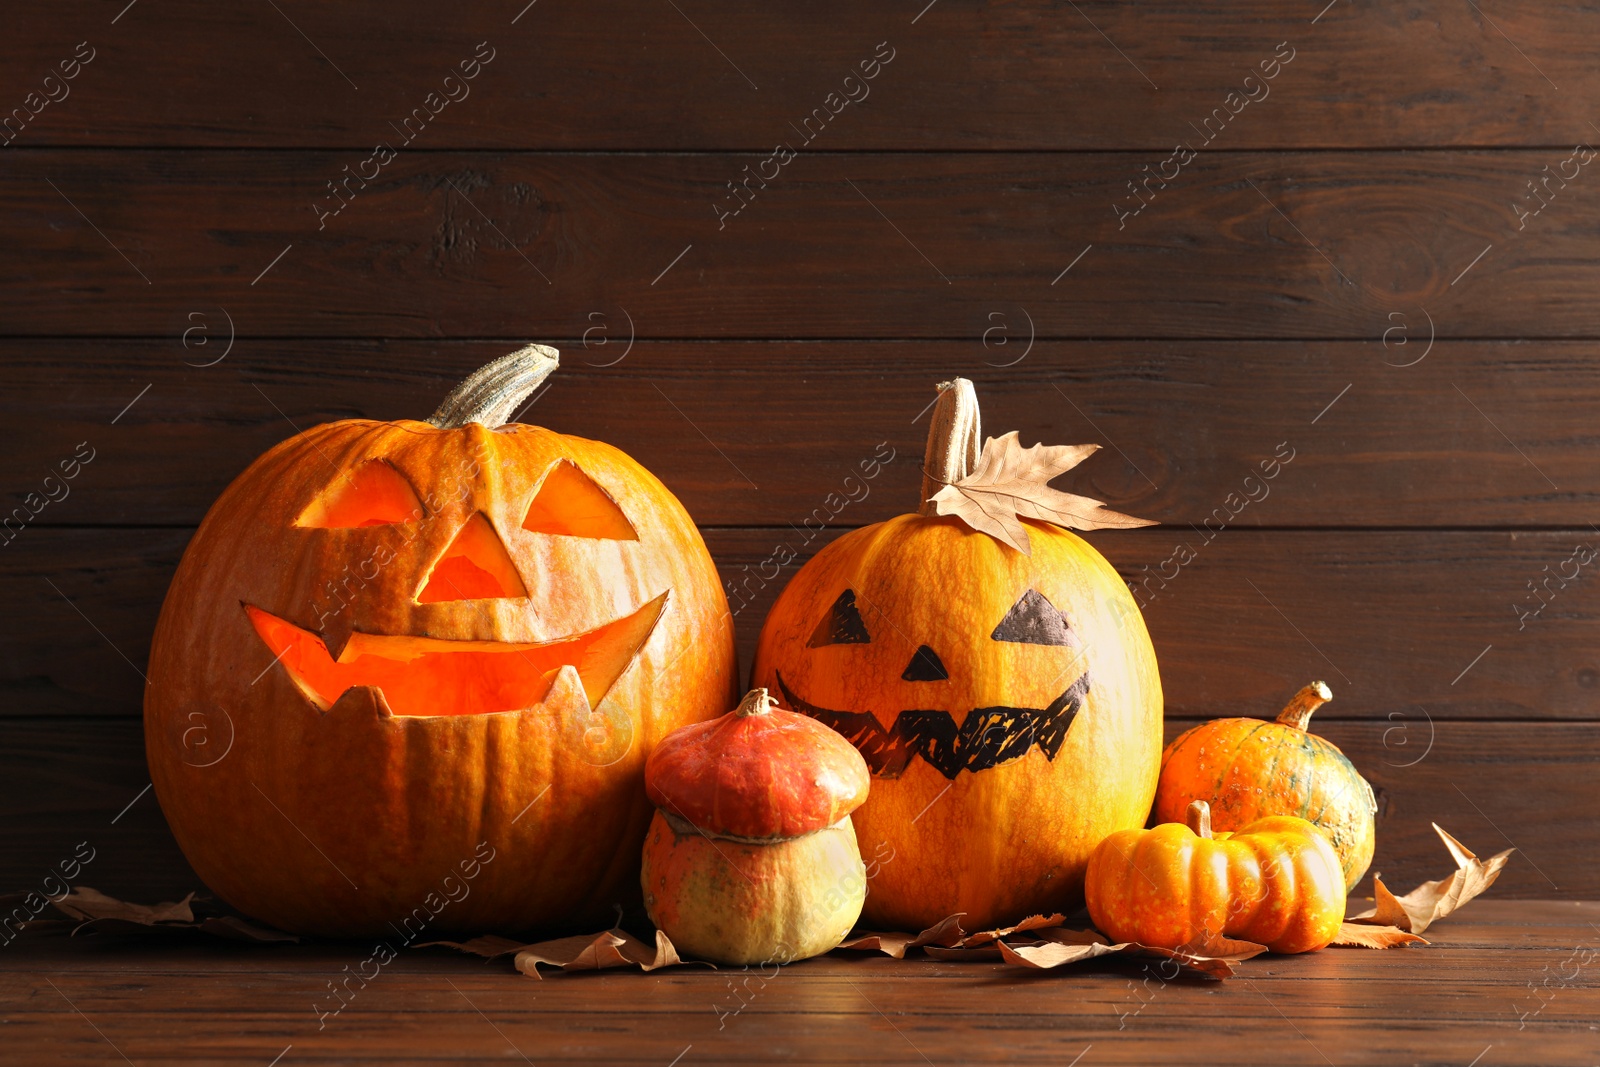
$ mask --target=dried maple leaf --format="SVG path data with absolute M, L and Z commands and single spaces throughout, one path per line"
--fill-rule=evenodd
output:
M 1013 945 L 1003 941 L 997 943 L 1002 957 L 1006 962 L 1034 969 L 1050 969 L 1107 956 L 1153 957 L 1170 960 L 1179 967 L 1216 979 L 1224 979 L 1236 973 L 1238 963 L 1267 951 L 1266 947 L 1255 943 L 1220 937 L 1171 949 L 1132 943 L 1113 944 L 1097 932 L 1055 928 L 1036 931 L 1038 940 L 1030 944 Z
M 1415 934 L 1407 932 L 1390 925 L 1379 926 L 1346 922 L 1341 924 L 1339 933 L 1330 944 L 1334 946 L 1361 947 L 1372 949 L 1383 949 L 1415 943 L 1430 944 L 1427 940 Z
M 691 962 L 681 960 L 666 933 L 656 930 L 654 950 L 638 938 L 621 930 L 613 929 L 597 935 L 578 935 L 525 946 L 516 953 L 514 962 L 518 971 L 531 977 L 542 978 L 537 966 L 541 964 L 558 967 L 566 971 L 598 970 L 622 967 L 636 967 L 645 972 Z
M 1434 822 L 1433 827 L 1456 861 L 1457 869 L 1445 878 L 1424 883 L 1403 896 L 1394 896 L 1382 882 L 1380 876 L 1375 876 L 1375 908 L 1350 918 L 1350 922 L 1395 927 L 1414 934 L 1421 934 L 1433 923 L 1449 915 L 1486 890 L 1495 882 L 1515 848 L 1504 850 L 1484 862 Z
M 897 932 L 857 931 L 835 948 L 843 950 L 880 952 L 895 959 L 903 959 L 915 935 Z
M 902 960 L 910 948 L 919 947 L 931 958 L 950 961 L 995 960 L 1031 969 L 1046 970 L 1107 956 L 1153 957 L 1172 960 L 1175 965 L 1215 978 L 1226 978 L 1236 972 L 1238 962 L 1266 951 L 1265 946 L 1221 937 L 1172 950 L 1133 943 L 1113 944 L 1096 931 L 1074 929 L 1058 925 L 1065 918 L 1059 914 L 1030 916 L 1015 925 L 965 935 L 959 924 L 960 912 L 918 934 L 858 932 L 838 947 L 842 949 L 874 950 Z
M 955 913 L 916 935 L 897 932 L 856 931 L 836 948 L 848 950 L 877 951 L 896 959 L 903 959 L 908 950 L 920 947 L 956 948 L 967 937 L 958 920 L 966 913 Z
M 1054 490 L 1048 483 L 1098 450 L 1098 445 L 1020 447 L 1016 430 L 997 438 L 987 439 L 974 470 L 957 481 L 944 487 L 931 497 L 938 515 L 949 515 L 1023 553 L 1030 554 L 1029 537 L 1021 519 L 1030 519 L 1078 530 L 1151 526 L 1153 521 L 1133 517 L 1106 508 L 1102 501 Z
M 53 901 L 55 907 L 73 919 L 86 922 L 100 920 L 120 920 L 146 926 L 162 923 L 193 923 L 195 918 L 191 905 L 196 893 L 191 892 L 180 901 L 146 905 L 120 901 L 89 887 L 78 887 L 58 900 Z
M 64 896 L 51 902 L 55 909 L 77 923 L 72 932 L 138 933 L 151 931 L 194 930 L 225 939 L 258 943 L 299 942 L 299 937 L 224 913 L 209 901 L 198 899 L 192 891 L 180 901 L 146 905 L 122 901 L 88 887 L 77 887 Z

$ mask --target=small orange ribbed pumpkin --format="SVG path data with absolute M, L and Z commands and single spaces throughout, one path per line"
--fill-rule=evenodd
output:
M 825 547 L 794 576 L 769 613 L 758 643 L 752 677 L 793 709 L 818 718 L 854 742 L 874 774 L 871 796 L 853 818 L 863 852 L 884 856 L 862 915 L 873 926 L 919 931 L 959 911 L 970 930 L 1077 906 L 1089 853 L 1110 831 L 1143 825 L 1154 793 L 1162 734 L 1162 697 L 1155 656 L 1142 618 L 1121 577 L 1091 545 L 1057 523 L 1125 526 L 1146 524 L 1046 488 L 1047 479 L 1095 447 L 1018 449 L 1013 433 L 979 447 L 979 412 L 970 381 L 942 383 L 929 437 L 920 512 L 852 531 Z M 939 513 L 939 504 L 962 489 L 996 487 L 983 503 L 1020 531 L 1022 550 L 977 527 L 984 520 Z M 1068 503 L 1076 514 L 1030 509 L 1027 500 Z
M 1320 830 L 1305 820 L 1284 815 L 1257 820 L 1235 833 L 1212 833 L 1208 805 L 1196 800 L 1186 813 L 1186 821 L 1112 834 L 1096 848 L 1089 864 L 1084 893 L 1095 927 L 1116 942 L 1132 942 L 1169 949 L 1199 945 L 1218 937 L 1233 937 L 1264 945 L 1273 952 L 1294 953 L 1318 950 L 1334 940 L 1344 919 L 1346 899 L 1339 859 Z
M 766 689 L 755 689 L 731 713 L 715 721 L 685 727 L 666 737 L 652 754 L 646 768 L 646 790 L 658 808 L 644 845 L 641 880 L 649 917 L 687 957 L 735 965 L 795 961 L 828 952 L 842 941 L 859 917 L 868 882 L 849 814 L 867 798 L 870 778 L 863 758 L 844 738 L 810 717 L 776 709 Z
M 642 782 L 646 755 L 673 728 L 720 714 L 736 690 L 734 636 L 716 571 L 689 515 L 658 479 L 613 446 L 506 421 L 557 364 L 556 350 L 532 345 L 472 374 L 427 422 L 350 420 L 317 426 L 275 447 L 236 479 L 212 507 L 188 547 L 166 597 L 152 647 L 145 711 L 147 754 L 157 797 L 191 866 L 219 896 L 245 913 L 290 931 L 351 936 L 530 930 L 609 917 L 613 900 L 636 900 L 639 850 L 651 810 Z
M 1317 681 L 1299 690 L 1273 723 L 1249 718 L 1225 718 L 1201 724 L 1178 736 L 1164 751 L 1153 816 L 1159 823 L 1180 821 L 1192 800 L 1207 801 L 1217 830 L 1234 831 L 1264 816 L 1291 815 L 1310 820 L 1326 833 L 1340 857 L 1347 889 L 1353 887 L 1368 870 L 1374 854 L 1376 802 L 1372 788 L 1338 747 L 1306 730 L 1312 713 L 1333 696 L 1325 683 Z

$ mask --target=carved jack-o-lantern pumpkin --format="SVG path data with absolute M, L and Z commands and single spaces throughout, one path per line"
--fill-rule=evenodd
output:
M 184 854 L 213 891 L 244 912 L 289 930 L 339 935 L 534 929 L 610 915 L 610 903 L 636 892 L 640 844 L 652 810 L 643 787 L 643 764 L 656 741 L 677 727 L 721 714 L 736 688 L 732 625 L 713 565 L 692 521 L 672 494 L 635 461 L 611 446 L 505 420 L 556 366 L 556 351 L 535 345 L 487 366 L 463 383 L 428 422 L 349 420 L 313 427 L 264 454 L 222 494 L 191 541 L 167 595 L 152 648 L 145 714 L 148 757 L 157 794 Z
M 1060 525 L 1069 522 L 1081 529 L 1145 524 L 1044 484 L 1094 450 L 1094 446 L 1020 449 L 1013 434 L 989 441 L 979 456 L 977 403 L 969 382 L 942 385 L 925 465 L 922 511 L 848 533 L 819 552 L 788 584 L 765 622 L 756 653 L 754 684 L 769 687 L 789 708 L 816 716 L 857 744 L 874 776 L 871 795 L 854 816 L 863 854 L 885 856 L 870 886 L 862 918 L 869 924 L 917 931 L 959 911 L 968 930 L 1067 907 L 1078 900 L 1089 855 L 1107 833 L 1143 825 L 1154 793 L 1162 738 L 1162 700 L 1154 653 L 1138 609 L 1115 570 L 1086 542 Z

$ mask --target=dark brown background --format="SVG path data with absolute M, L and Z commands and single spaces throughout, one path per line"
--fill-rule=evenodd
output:
M 85 882 L 136 899 L 195 887 L 145 786 L 140 675 L 166 582 L 209 501 L 258 453 L 302 427 L 340 417 L 424 417 L 456 378 L 525 339 L 558 344 L 565 367 L 524 419 L 616 443 L 653 468 L 695 514 L 727 578 L 769 556 L 880 441 L 898 456 L 825 535 L 912 509 L 933 383 L 958 372 L 976 380 L 989 431 L 1108 447 L 1062 483 L 1166 525 L 1090 538 L 1134 582 L 1187 542 L 1199 553 L 1146 609 L 1162 665 L 1171 732 L 1205 716 L 1267 713 L 1307 679 L 1326 677 L 1337 696 L 1317 720 L 1379 787 L 1378 868 L 1402 887 L 1444 870 L 1433 819 L 1483 853 L 1519 846 L 1497 896 L 1600 896 L 1599 608 L 1589 567 L 1522 629 L 1514 606 L 1596 532 L 1600 179 L 1585 168 L 1519 229 L 1528 186 L 1595 136 L 1600 10 L 1574 3 L 1232 3 L 914 3 L 910 5 L 663 3 L 349 6 L 116 2 L 31 5 L 7 14 L 0 110 L 17 106 L 85 39 L 97 55 L 0 154 L 0 410 L 9 429 L 0 482 L 17 505 L 83 440 L 96 452 L 70 489 L 0 551 L 6 600 L 0 678 L 0 887 L 30 888 L 85 838 L 99 851 Z M 496 58 L 376 179 L 320 231 L 312 206 L 483 40 Z M 1295 57 L 1149 207 L 1120 230 L 1112 205 L 1287 40 Z M 876 49 L 885 40 L 896 58 L 722 230 L 711 206 Z M 1207 545 L 1195 529 L 1284 441 L 1296 452 L 1270 489 Z M 737 616 L 744 664 L 776 584 Z

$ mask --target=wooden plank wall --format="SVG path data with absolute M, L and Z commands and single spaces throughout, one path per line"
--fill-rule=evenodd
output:
M 526 338 L 562 346 L 565 367 L 528 419 L 616 443 L 654 468 L 699 519 L 726 578 L 737 579 L 785 543 L 805 557 L 841 531 L 911 509 L 932 384 L 957 372 L 976 380 L 988 427 L 1048 442 L 1099 441 L 1108 447 L 1063 483 L 1166 525 L 1091 537 L 1139 592 L 1161 656 L 1171 730 L 1222 713 L 1264 714 L 1306 679 L 1327 677 L 1338 695 L 1318 720 L 1377 783 L 1382 805 L 1377 866 L 1401 885 L 1443 871 L 1434 818 L 1479 849 L 1522 848 L 1496 892 L 1524 896 L 1600 896 L 1599 578 L 1569 561 L 1599 547 L 1596 405 L 1600 402 L 1600 193 L 1591 188 L 1600 6 L 1582 3 L 1274 0 L 1167 5 L 1119 0 L 768 5 L 693 2 L 346 6 L 68 1 L 11 12 L 0 80 L 0 120 L 0 410 L 10 431 L 0 465 L 8 507 L 33 505 L 62 459 L 93 457 L 0 551 L 0 887 L 32 885 L 81 839 L 98 848 L 93 885 L 138 897 L 194 886 L 149 795 L 139 723 L 143 664 L 165 584 L 206 505 L 255 455 L 304 426 L 339 417 L 422 417 L 457 377 Z M 880 442 L 895 454 L 869 492 L 809 541 L 796 529 Z M 756 589 L 737 617 L 744 662 L 781 579 Z M 1270 456 L 1292 455 L 1265 497 L 1238 508 L 1245 477 Z

